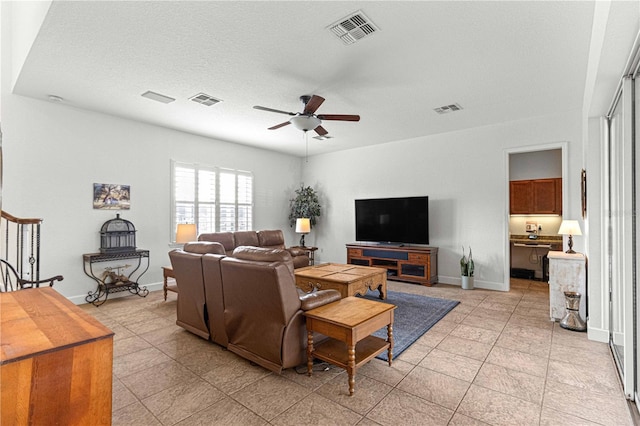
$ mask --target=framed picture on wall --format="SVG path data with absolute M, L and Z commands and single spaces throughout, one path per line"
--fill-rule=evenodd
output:
M 582 218 L 584 219 L 586 218 L 587 210 L 587 189 L 586 170 L 582 168 L 581 175 L 581 204 Z
M 130 209 L 130 185 L 110 184 L 93 183 L 93 209 L 120 210 L 126 210 Z

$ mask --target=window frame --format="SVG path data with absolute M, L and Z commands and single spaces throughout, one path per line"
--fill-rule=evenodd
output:
M 208 165 L 171 160 L 170 175 L 170 238 L 171 244 L 177 244 L 175 240 L 177 223 L 187 223 L 177 221 L 177 203 L 188 203 L 192 201 L 176 200 L 176 184 L 178 180 L 176 174 L 176 168 L 184 168 L 192 170 L 194 174 L 193 202 L 193 216 L 198 235 L 201 231 L 199 213 L 200 205 L 214 205 L 214 215 L 213 232 L 224 232 L 229 229 L 221 230 L 221 217 L 220 213 L 222 205 L 226 206 L 233 205 L 234 213 L 233 231 L 253 230 L 254 202 L 254 176 L 252 172 L 248 171 Z M 199 180 L 200 171 L 214 172 L 214 201 L 200 201 Z M 234 178 L 234 202 L 220 202 L 221 187 L 220 174 L 232 174 Z M 250 190 L 243 193 L 248 195 L 249 201 L 239 202 L 239 188 L 239 177 L 249 178 Z M 248 208 L 248 213 L 240 221 L 239 213 L 241 209 L 245 212 Z M 240 226 L 246 222 L 246 229 Z

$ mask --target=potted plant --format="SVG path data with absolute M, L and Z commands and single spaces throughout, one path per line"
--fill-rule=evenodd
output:
M 470 246 L 468 258 L 465 254 L 464 246 L 462 249 L 462 253 L 463 255 L 460 261 L 461 271 L 461 275 L 462 289 L 469 290 L 474 289 L 474 262 L 472 258 L 472 251 Z
M 290 212 L 288 218 L 291 227 L 294 227 L 298 218 L 309 218 L 311 227 L 315 225 L 319 216 L 321 215 L 319 199 L 316 191 L 311 186 L 304 187 L 302 184 L 301 187 L 295 190 L 295 197 L 290 200 Z

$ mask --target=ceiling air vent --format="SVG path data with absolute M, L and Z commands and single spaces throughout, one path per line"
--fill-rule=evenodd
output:
M 452 104 L 443 106 L 436 108 L 433 110 L 439 114 L 445 114 L 447 113 L 459 111 L 463 109 L 459 104 L 455 103 L 456 104 Z
M 327 140 L 333 138 L 332 136 L 326 135 L 317 135 L 319 136 L 315 136 L 312 138 L 319 140 Z
M 380 31 L 362 11 L 358 11 L 348 16 L 329 26 L 328 29 L 346 45 L 350 45 L 361 39 L 378 31 Z
M 152 91 L 147 91 L 140 96 L 163 103 L 167 104 L 172 102 L 176 100 L 175 99 Z
M 222 101 L 209 95 L 202 93 L 200 93 L 190 98 L 189 99 L 195 102 L 202 104 L 206 106 L 212 106 Z

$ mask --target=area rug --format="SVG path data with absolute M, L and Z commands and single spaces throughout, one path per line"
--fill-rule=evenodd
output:
M 420 337 L 432 327 L 459 303 L 458 301 L 430 297 L 400 292 L 388 291 L 386 300 L 380 300 L 376 291 L 363 296 L 368 299 L 396 305 L 397 307 L 394 313 L 393 335 L 394 339 L 393 358 L 398 356 Z M 386 340 L 387 336 L 387 329 L 385 327 L 372 334 Z M 388 361 L 387 352 L 380 354 L 377 358 Z

